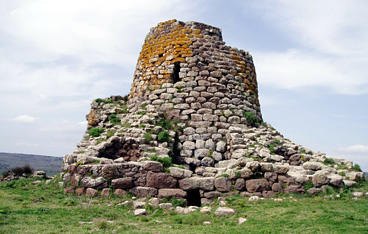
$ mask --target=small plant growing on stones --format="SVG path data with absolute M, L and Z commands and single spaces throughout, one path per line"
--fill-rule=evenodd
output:
M 122 121 L 121 120 L 117 115 L 113 114 L 112 113 L 109 117 L 109 121 L 113 124 L 116 125 L 114 124 L 118 124 Z
M 106 136 L 107 139 L 113 136 L 114 136 L 115 132 L 116 131 L 110 130 L 108 130 Z
M 335 163 L 335 161 L 333 159 L 329 158 L 325 158 L 324 163 L 326 165 L 334 165 Z
M 165 131 L 161 131 L 158 135 L 158 141 L 163 142 L 170 142 L 169 132 Z
M 172 162 L 172 158 L 170 157 L 161 157 L 163 158 L 156 156 L 158 155 L 152 155 L 151 157 L 150 155 L 150 160 L 153 161 L 157 161 L 161 163 L 161 165 L 162 163 L 164 168 L 168 168 L 172 166 L 173 165 Z
M 355 171 L 361 172 L 362 171 L 360 165 L 356 164 L 351 168 Z
M 141 106 L 142 109 L 145 109 L 148 104 L 146 103 L 142 103 Z
M 104 130 L 103 128 L 99 128 L 95 127 L 96 128 L 92 128 L 88 130 L 89 135 L 93 136 L 94 137 L 98 137 L 102 134 Z
M 153 139 L 151 133 L 144 133 L 143 137 L 147 143 L 152 141 Z
M 176 206 L 184 207 L 185 203 L 183 198 L 178 199 L 175 197 L 174 196 L 171 200 L 171 205 L 172 203 L 173 207 L 178 207 Z
M 137 111 L 136 114 L 141 115 L 147 114 L 146 113 L 146 111 Z
M 225 174 L 221 174 L 221 175 L 217 177 L 219 178 L 224 177 L 225 178 L 229 178 L 229 174 L 223 173 Z
M 255 114 L 253 112 L 249 111 L 243 111 L 243 115 L 246 119 L 249 124 L 250 125 L 255 127 L 259 121 Z

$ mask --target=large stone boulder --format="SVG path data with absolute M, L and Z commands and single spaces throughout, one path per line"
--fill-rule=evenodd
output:
M 188 178 L 185 178 L 179 181 L 179 187 L 184 190 L 187 190 L 200 189 L 209 191 L 214 189 L 214 177 L 192 177 Z
M 252 192 L 260 192 L 264 191 L 271 190 L 271 187 L 269 183 L 266 179 L 251 179 L 253 180 L 248 180 L 246 181 L 246 185 L 247 191 Z
M 235 213 L 234 209 L 227 207 L 219 207 L 215 212 L 216 215 L 220 217 L 228 215 L 234 215 Z
M 229 192 L 231 189 L 231 185 L 232 185 L 230 180 L 228 178 L 224 177 L 219 177 L 221 178 L 217 178 L 214 180 L 214 184 L 217 190 L 221 192 Z
M 177 180 L 168 174 L 166 173 L 157 173 L 149 172 L 148 171 L 146 180 L 146 184 L 148 187 L 161 188 L 175 188 L 177 184 Z
M 83 187 L 90 188 L 102 188 L 107 187 L 107 182 L 105 178 L 101 177 L 94 178 L 90 177 L 85 177 L 81 180 L 81 184 Z
M 111 186 L 118 189 L 124 189 L 133 187 L 133 182 L 131 177 L 125 177 L 123 178 L 113 179 L 111 182 Z
M 159 189 L 158 193 L 158 197 L 160 198 L 169 197 L 178 197 L 182 198 L 187 196 L 187 192 L 183 191 L 185 190 L 179 189 Z
M 135 187 L 129 190 L 129 191 L 133 193 L 136 197 L 145 197 L 149 196 L 154 197 L 157 195 L 157 190 L 156 188 L 146 187 Z
M 147 171 L 160 172 L 164 171 L 163 170 L 163 166 L 160 162 L 152 161 L 145 161 L 141 164 L 143 165 L 143 169 Z
M 171 167 L 169 168 L 170 172 L 170 173 L 172 177 L 180 179 L 190 177 L 192 176 L 193 172 L 189 170 L 183 169 L 176 167 Z

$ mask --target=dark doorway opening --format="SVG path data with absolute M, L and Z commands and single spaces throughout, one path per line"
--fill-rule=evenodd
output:
M 196 206 L 200 207 L 201 205 L 201 199 L 200 194 L 198 189 L 193 189 L 195 190 L 188 190 L 187 193 L 187 200 L 188 206 Z
M 180 76 L 179 78 L 180 66 L 180 62 L 175 62 L 177 63 L 174 63 L 173 73 L 172 76 L 172 80 L 173 84 L 177 83 L 177 82 L 181 81 Z

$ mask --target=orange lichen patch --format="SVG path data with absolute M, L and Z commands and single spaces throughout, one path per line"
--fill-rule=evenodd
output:
M 96 117 L 92 109 L 91 109 L 89 114 L 87 116 L 88 123 L 88 127 L 91 127 L 96 121 Z

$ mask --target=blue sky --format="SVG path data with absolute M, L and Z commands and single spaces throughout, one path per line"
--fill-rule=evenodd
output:
M 75 1 L 67 0 L 36 0 L 32 1 L 0 0 L 0 151 L 62 156 L 73 151 L 81 139 L 86 127 L 85 117 L 92 99 L 114 95 L 124 95 L 129 92 L 137 59 L 146 34 L 160 22 L 175 18 L 182 21 L 197 21 L 222 28 L 224 40 L 228 45 L 249 51 L 253 56 L 256 68 L 262 112 L 265 121 L 270 123 L 286 137 L 315 151 L 324 152 L 328 155 L 353 160 L 368 172 L 368 23 L 366 16 L 368 5 L 366 1 L 317 0 L 301 1 L 282 0 L 276 1 L 261 0 L 257 1 L 161 0 L 154 1 L 84 0 Z

